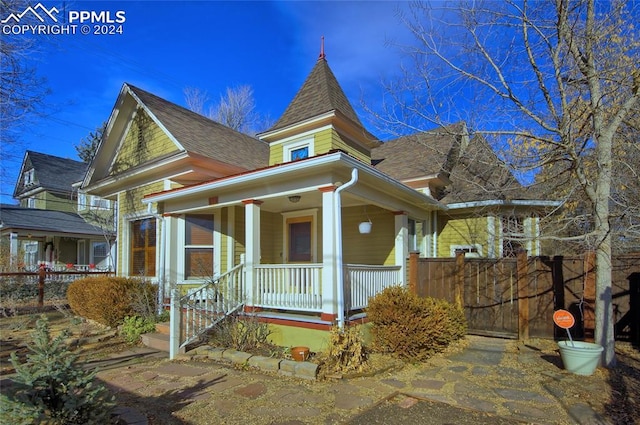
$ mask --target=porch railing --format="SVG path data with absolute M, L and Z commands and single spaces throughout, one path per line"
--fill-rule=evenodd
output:
M 368 304 L 368 299 L 388 287 L 401 284 L 402 280 L 400 275 L 401 267 L 397 266 L 363 265 L 348 264 L 344 266 L 345 304 L 345 310 L 350 311 L 357 310 L 365 308 Z
M 175 358 L 179 351 L 222 320 L 227 316 L 241 308 L 244 303 L 244 265 L 240 264 L 213 281 L 189 291 L 186 295 L 180 296 L 179 288 L 172 291 L 170 326 L 170 358 Z
M 321 276 L 322 264 L 262 264 L 255 267 L 254 305 L 259 307 L 297 310 L 297 311 L 320 312 L 322 308 Z

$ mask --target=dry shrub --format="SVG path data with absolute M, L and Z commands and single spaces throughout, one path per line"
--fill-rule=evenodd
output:
M 444 300 L 429 298 L 421 298 L 404 287 L 390 287 L 370 299 L 367 311 L 367 315 L 372 323 L 373 348 L 378 351 L 391 354 L 397 357 L 412 361 L 422 361 L 439 352 L 443 351 L 448 345 L 464 336 L 466 332 L 466 320 L 461 309 Z
M 254 353 L 264 351 L 268 352 L 278 350 L 275 346 L 269 342 L 269 337 L 271 333 L 268 323 L 259 321 L 258 316 L 250 314 L 232 314 L 227 317 L 210 331 L 209 336 L 209 343 L 214 346 L 232 348 L 239 351 Z
M 69 305 L 75 314 L 91 319 L 108 326 L 114 327 L 123 323 L 125 317 L 138 314 L 145 316 L 155 311 L 155 296 L 156 288 L 150 282 L 135 278 L 100 276 L 102 277 L 88 277 L 74 281 L 69 287 L 67 294 Z
M 327 352 L 326 366 L 328 371 L 337 373 L 360 372 L 364 370 L 368 359 L 368 353 L 363 341 L 360 326 L 352 326 L 345 329 L 341 329 L 337 326 L 333 326 L 330 332 L 329 345 Z

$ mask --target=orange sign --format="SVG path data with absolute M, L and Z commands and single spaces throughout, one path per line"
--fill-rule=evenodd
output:
M 565 310 L 561 309 L 554 312 L 553 317 L 554 323 L 559 327 L 564 329 L 568 329 L 574 326 L 575 322 L 574 316 L 569 312 Z

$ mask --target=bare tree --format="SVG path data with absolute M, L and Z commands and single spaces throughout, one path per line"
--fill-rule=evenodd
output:
M 496 148 L 511 149 L 508 159 L 517 166 L 521 177 L 530 178 L 545 167 L 554 167 L 571 178 L 565 180 L 571 184 L 564 198 L 578 200 L 586 226 L 570 239 L 588 242 L 596 251 L 596 341 L 605 347 L 604 364 L 609 367 L 615 366 L 611 272 L 613 204 L 629 201 L 618 196 L 613 176 L 617 137 L 621 137 L 628 121 L 637 111 L 640 100 L 640 36 L 634 20 L 640 4 L 626 1 L 598 2 L 591 0 L 504 1 L 479 1 L 452 4 L 436 2 L 412 3 L 408 14 L 399 17 L 414 36 L 415 43 L 404 47 L 412 65 L 404 64 L 404 79 L 388 84 L 386 108 L 382 115 L 388 128 L 400 131 L 407 128 L 420 131 L 434 124 L 442 125 L 461 120 L 467 121 L 472 132 L 484 135 Z M 636 160 L 625 167 L 635 177 L 640 164 Z
M 220 96 L 219 102 L 215 105 L 208 106 L 210 98 L 207 92 L 197 88 L 186 88 L 184 91 L 185 101 L 189 109 L 227 126 L 237 131 L 254 136 L 259 131 L 265 130 L 272 124 L 270 118 L 261 116 L 256 110 L 252 86 L 243 85 L 232 88 L 227 88 L 225 94 Z
M 35 53 L 37 44 L 35 38 L 24 35 L 9 34 L 11 35 L 3 35 L 0 44 L 0 134 L 2 154 L 4 161 L 0 162 L 0 174 L 3 178 L 6 171 L 1 163 L 7 163 L 9 158 L 14 158 L 20 154 L 13 151 L 19 141 L 18 132 L 28 123 L 28 119 L 38 112 L 43 105 L 43 100 L 49 92 L 44 83 L 44 79 L 38 76 L 35 68 L 30 60 Z M 20 13 L 28 6 L 28 2 L 21 0 L 0 0 L 0 17 L 6 18 L 12 13 Z M 28 13 L 22 19 L 22 24 L 30 24 L 29 20 L 37 21 Z

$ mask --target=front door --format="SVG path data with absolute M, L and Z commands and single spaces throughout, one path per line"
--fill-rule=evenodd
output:
M 287 224 L 287 240 L 288 262 L 312 262 L 312 216 L 304 216 L 302 217 L 288 218 L 286 222 Z

